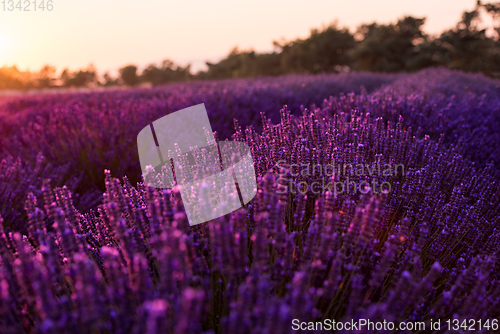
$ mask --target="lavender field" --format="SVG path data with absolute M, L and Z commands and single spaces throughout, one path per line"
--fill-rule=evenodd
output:
M 482 321 L 481 333 L 497 333 L 500 314 L 500 176 L 500 82 L 483 76 L 442 69 L 430 69 L 412 74 L 355 73 L 179 83 L 153 88 L 22 96 L 0 102 L 0 333 L 291 333 L 294 318 L 304 322 L 331 320 L 348 322 L 366 318 L 373 322 L 426 322 L 426 329 L 413 331 L 360 329 L 356 333 L 468 333 L 471 322 L 455 331 L 445 326 L 447 319 Z M 152 189 L 143 184 L 135 140 L 140 129 L 159 117 L 198 103 L 204 103 L 217 138 L 246 142 L 252 152 L 258 184 L 258 194 L 248 205 L 226 216 L 190 227 L 178 189 Z M 294 165 L 324 166 L 333 164 L 355 166 L 349 181 L 392 185 L 389 192 L 279 191 L 281 184 L 311 184 L 325 180 L 325 175 L 292 172 Z M 358 167 L 380 163 L 404 166 L 405 173 L 360 173 Z M 340 173 L 326 179 L 343 183 L 347 176 Z M 431 320 L 441 319 L 442 329 L 430 329 Z

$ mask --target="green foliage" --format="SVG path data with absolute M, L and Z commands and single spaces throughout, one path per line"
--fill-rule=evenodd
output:
M 456 28 L 444 32 L 436 38 L 424 34 L 422 28 L 426 18 L 405 17 L 392 24 L 383 25 L 375 23 L 361 25 L 353 36 L 346 28 L 339 28 L 335 22 L 321 30 L 314 29 L 308 38 L 291 41 L 274 42 L 275 47 L 279 48 L 280 52 L 259 54 L 252 51 L 241 52 L 235 47 L 227 57 L 215 64 L 207 63 L 209 71 L 200 73 L 197 77 L 203 79 L 208 78 L 212 79 L 284 74 L 289 73 L 311 73 L 334 72 L 349 70 L 362 70 L 382 72 L 410 72 L 433 66 L 441 66 L 465 71 L 482 72 L 491 76 L 499 75 L 500 67 L 500 27 L 494 27 L 497 36 L 489 36 L 484 29 L 479 29 L 480 15 L 482 11 L 492 16 L 495 21 L 500 20 L 500 2 L 495 4 L 482 4 L 479 0 L 474 11 L 464 13 Z
M 267 53 L 259 54 L 251 50 L 247 51 L 240 51 L 237 47 L 232 50 L 226 58 L 215 64 L 207 62 L 208 72 L 200 73 L 199 77 L 212 79 L 274 75 L 279 75 L 289 73 L 304 73 L 339 72 L 346 66 L 350 65 L 352 52 L 355 45 L 354 38 L 347 29 L 340 29 L 333 23 L 321 31 L 315 29 L 311 31 L 310 37 L 304 40 L 300 39 L 288 42 L 274 42 L 274 46 L 280 49 L 280 52 Z
M 170 60 L 167 59 L 162 62 L 162 66 L 159 68 L 152 64 L 147 67 L 143 72 L 140 79 L 145 82 L 148 82 L 155 86 L 162 84 L 173 82 L 184 81 L 191 79 L 190 69 L 190 65 L 185 67 L 181 67 L 176 65 Z
M 486 74 L 491 75 L 496 72 L 500 71 L 500 45 L 498 39 L 494 39 L 487 36 L 485 29 L 479 30 L 476 23 L 479 19 L 479 11 L 477 9 L 471 12 L 465 12 L 462 17 L 456 28 L 445 32 L 437 39 L 432 41 L 428 48 L 432 54 L 432 58 L 436 65 L 445 66 L 452 69 L 458 69 L 466 71 L 483 72 Z
M 129 65 L 124 67 L 119 70 L 122 83 L 129 86 L 133 86 L 137 85 L 140 81 L 140 79 L 138 75 L 137 74 L 137 67 L 134 65 Z
M 43 88 L 48 87 L 53 87 L 55 84 L 56 79 L 55 75 L 56 71 L 55 67 L 47 65 L 46 65 L 37 73 L 36 80 L 37 87 Z M 94 74 L 95 76 L 95 72 L 94 70 Z
M 78 72 L 71 72 L 67 69 L 63 70 L 60 78 L 63 87 L 68 87 L 66 88 L 75 87 L 85 87 L 95 85 L 97 76 L 96 69 L 90 64 L 87 69 L 83 70 L 79 70 Z
M 355 46 L 354 36 L 345 28 L 339 29 L 335 22 L 321 31 L 315 29 L 311 31 L 310 37 L 304 40 L 298 39 L 291 42 L 282 44 L 275 42 L 274 44 L 282 49 L 280 62 L 283 72 L 288 73 L 310 73 L 333 72 L 338 72 L 345 66 L 350 66 L 352 61 L 352 53 Z
M 417 45 L 427 42 L 427 36 L 423 34 L 421 28 L 426 19 L 421 18 L 405 17 L 395 24 L 383 25 L 379 25 L 375 23 L 368 25 L 363 25 L 358 29 L 358 33 L 362 36 L 362 40 L 357 46 L 353 54 L 354 68 L 358 70 L 368 70 L 380 72 L 391 72 L 414 71 L 420 69 L 422 55 L 421 51 Z
M 115 86 L 119 84 L 118 80 L 117 78 L 113 78 L 107 71 L 103 76 L 104 82 L 101 84 L 106 87 L 112 86 Z
M 208 70 L 207 72 L 199 74 L 200 78 L 208 78 L 215 79 L 226 78 L 249 77 L 267 75 L 277 75 L 285 73 L 280 68 L 280 57 L 277 53 L 263 54 L 257 54 L 253 51 L 241 51 L 236 47 L 234 47 L 226 58 L 215 64 L 207 62 Z
M 482 4 L 480 0 L 477 3 L 477 8 L 482 8 L 489 14 L 490 14 L 495 21 L 499 21 L 500 19 L 500 2 L 496 3 Z M 500 36 L 500 26 L 494 28 L 498 36 Z

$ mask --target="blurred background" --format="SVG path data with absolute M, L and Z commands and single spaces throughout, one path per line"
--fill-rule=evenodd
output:
M 365 71 L 386 72 L 411 72 L 430 67 L 443 67 L 481 73 L 498 78 L 500 70 L 500 3 L 482 2 L 471 0 L 377 1 L 361 0 L 351 1 L 311 0 L 306 3 L 297 0 L 245 1 L 213 0 L 162 1 L 158 0 L 138 1 L 70 1 L 52 0 L 50 12 L 47 7 L 27 12 L 16 6 L 9 12 L 9 2 L 0 5 L 0 87 L 3 91 L 63 88 L 127 86 L 154 86 L 171 82 L 242 77 L 274 76 L 291 73 L 315 73 Z

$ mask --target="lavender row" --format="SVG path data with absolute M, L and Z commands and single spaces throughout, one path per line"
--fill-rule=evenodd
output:
M 500 315 L 499 209 L 498 174 L 492 166 L 480 167 L 462 156 L 459 148 L 427 136 L 417 137 L 400 116 L 395 123 L 362 110 L 339 109 L 332 99 L 321 108 L 303 109 L 302 116 L 293 116 L 286 107 L 280 111 L 280 122 L 275 125 L 262 113 L 263 129 L 261 134 L 252 127 L 242 128 L 237 120 L 232 140 L 245 141 L 251 148 L 258 180 L 258 194 L 246 207 L 213 221 L 189 227 L 178 190 L 154 190 L 139 182 L 135 187 L 127 177 L 119 179 L 106 172 L 103 202 L 97 209 L 82 213 L 75 209 L 69 189 L 44 187 L 40 199 L 30 194 L 25 203 L 28 220 L 28 234 L 0 233 L 0 300 L 2 332 L 63 333 L 67 332 L 156 333 L 289 333 L 294 318 L 302 321 L 366 319 L 373 321 L 423 321 L 429 323 L 431 319 L 492 319 Z M 279 192 L 279 184 L 319 182 L 326 177 L 328 181 L 386 182 L 392 186 L 389 193 L 334 192 Z M 340 165 L 354 168 L 347 174 L 323 175 L 293 172 L 293 166 Z M 380 162 L 392 165 L 404 165 L 406 173 L 359 173 L 362 167 Z
M 0 153 L 19 158 L 33 170 L 39 153 L 54 167 L 69 166 L 71 175 L 82 177 L 75 196 L 86 197 L 104 190 L 103 169 L 109 169 L 117 177 L 128 176 L 133 184 L 139 181 L 141 173 L 137 154 L 136 135 L 145 125 L 164 115 L 198 103 L 205 103 L 211 123 L 219 139 L 229 138 L 232 133 L 232 119 L 237 118 L 242 126 L 253 125 L 257 132 L 261 131 L 260 113 L 264 111 L 273 122 L 279 122 L 279 110 L 286 103 L 293 115 L 300 115 L 301 106 L 317 106 L 332 113 L 349 112 L 354 109 L 395 122 L 401 114 L 405 120 L 403 127 L 412 127 L 418 139 L 428 135 L 436 141 L 442 133 L 444 145 L 456 145 L 456 150 L 463 156 L 482 166 L 492 162 L 496 167 L 500 161 L 500 147 L 495 144 L 498 140 L 500 93 L 498 81 L 475 75 L 441 69 L 432 69 L 413 74 L 384 74 L 362 73 L 310 76 L 297 75 L 274 78 L 248 79 L 196 82 L 169 85 L 153 89 L 138 89 L 53 95 L 17 98 L 1 104 Z M 78 202 L 76 207 L 85 211 L 92 207 L 92 201 Z M 22 182 L 32 184 L 28 179 Z
M 166 114 L 200 103 L 205 103 L 213 129 L 217 131 L 219 138 L 228 138 L 232 133 L 232 119 L 236 117 L 246 125 L 260 126 L 260 112 L 267 112 L 279 119 L 278 111 L 284 103 L 298 109 L 301 104 L 320 103 L 326 97 L 344 92 L 359 92 L 362 85 L 371 91 L 383 84 L 392 82 L 397 76 L 366 73 L 355 74 L 307 76 L 294 75 L 276 78 L 196 82 L 169 85 L 153 89 L 141 89 L 115 90 L 100 92 L 53 94 L 13 98 L 0 105 L 0 153 L 22 158 L 25 162 L 35 164 L 35 157 L 41 152 L 49 163 L 55 166 L 71 164 L 76 175 L 83 171 L 87 183 L 104 191 L 103 170 L 110 169 L 115 175 L 122 176 L 128 175 L 134 182 L 140 180 L 140 171 L 135 143 L 137 134 L 145 125 Z

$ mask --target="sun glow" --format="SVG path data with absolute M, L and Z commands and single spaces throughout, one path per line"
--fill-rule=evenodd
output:
M 4 35 L 0 34 L 0 66 L 2 66 L 2 60 L 4 60 L 6 58 L 8 46 L 8 40 Z

